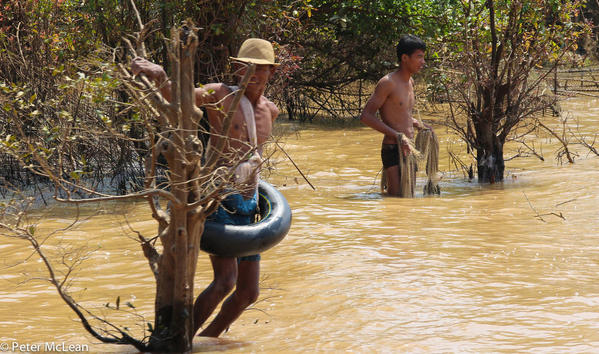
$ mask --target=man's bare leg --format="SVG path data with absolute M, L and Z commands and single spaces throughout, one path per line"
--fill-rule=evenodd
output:
M 233 257 L 220 257 L 211 255 L 210 257 L 214 274 L 214 278 L 210 285 L 197 297 L 194 306 L 194 333 L 196 333 L 217 306 L 231 291 L 235 285 L 237 278 L 237 259 Z
M 242 313 L 248 306 L 257 300 L 259 293 L 259 261 L 240 261 L 238 267 L 239 273 L 235 291 L 225 301 L 222 306 L 220 311 L 209 326 L 204 329 L 199 335 L 210 337 L 217 337 L 231 325 Z
M 389 195 L 394 196 L 399 196 L 400 192 L 399 168 L 399 167 L 400 166 L 396 165 L 390 167 L 386 169 L 387 183 L 387 191 Z

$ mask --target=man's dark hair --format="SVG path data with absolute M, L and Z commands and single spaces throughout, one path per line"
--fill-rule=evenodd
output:
M 401 62 L 401 58 L 403 54 L 407 54 L 408 56 L 412 55 L 415 51 L 419 49 L 425 52 L 426 48 L 426 44 L 418 37 L 413 35 L 403 35 L 400 39 L 396 47 L 398 61 Z

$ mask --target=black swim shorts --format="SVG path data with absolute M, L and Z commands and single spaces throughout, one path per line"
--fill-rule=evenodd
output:
M 382 164 L 385 169 L 395 166 L 399 165 L 399 152 L 397 144 L 382 144 L 381 153 Z

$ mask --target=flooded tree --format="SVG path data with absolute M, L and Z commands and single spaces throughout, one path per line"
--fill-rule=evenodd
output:
M 36 226 L 27 222 L 26 204 L 32 199 L 21 194 L 14 199 L 21 202 L 5 202 L 0 207 L 0 228 L 4 235 L 27 240 L 47 267 L 50 281 L 61 297 L 76 314 L 87 331 L 101 342 L 132 345 L 141 351 L 166 352 L 187 352 L 191 350 L 193 337 L 194 278 L 205 220 L 218 206 L 229 190 L 240 189 L 234 180 L 234 169 L 241 158 L 224 153 L 227 139 L 219 139 L 215 146 L 206 148 L 198 136 L 205 115 L 195 103 L 194 60 L 198 44 L 197 29 L 188 21 L 180 28 L 172 30 L 168 46 L 170 67 L 171 97 L 167 101 L 155 85 L 142 75 L 132 76 L 126 65 L 118 64 L 118 72 L 105 68 L 88 81 L 82 71 L 77 79 L 67 78 L 62 87 L 80 100 L 65 105 L 59 113 L 36 104 L 35 96 L 27 86 L 3 86 L 3 116 L 14 128 L 14 134 L 3 135 L 0 151 L 17 159 L 33 174 L 40 176 L 55 187 L 54 200 L 77 205 L 118 200 L 145 199 L 159 227 L 155 237 L 145 237 L 138 233 L 139 242 L 156 281 L 155 314 L 154 324 L 148 324 L 149 335 L 143 334 L 138 338 L 128 330 L 134 326 L 119 326 L 83 307 L 69 294 L 70 274 L 86 257 L 77 257 L 75 262 L 67 264 L 66 272 L 57 272 L 36 232 Z M 139 155 L 142 184 L 122 195 L 113 190 L 107 190 L 94 182 L 92 174 L 103 166 L 85 158 L 88 149 L 98 148 L 103 136 L 130 144 L 144 143 L 147 149 L 134 149 Z M 104 93 L 107 103 L 113 99 L 109 90 L 102 91 L 89 83 L 121 83 L 137 104 L 120 103 L 118 111 L 122 116 L 128 111 L 135 112 L 116 125 L 105 112 L 96 111 L 97 126 L 90 126 L 89 121 L 81 118 L 77 113 L 90 108 L 86 104 Z M 234 95 L 229 111 L 224 113 L 222 136 L 226 136 L 237 106 L 254 71 L 254 66 L 250 64 Z M 127 41 L 134 56 L 146 56 L 144 40 L 151 28 L 143 25 L 138 17 L 140 28 L 135 44 Z M 28 123 L 28 119 L 44 114 L 51 116 L 39 127 Z M 141 138 L 133 139 L 125 133 L 134 127 L 143 131 Z M 230 160 L 232 167 L 223 167 L 218 163 L 224 158 Z M 118 74 L 121 80 L 106 78 Z M 7 188 L 7 183 L 0 183 L 0 187 Z
M 525 0 L 507 1 L 485 0 L 469 0 L 460 2 L 454 7 L 455 31 L 446 36 L 443 57 L 447 60 L 439 65 L 447 90 L 451 113 L 448 123 L 466 143 L 469 151 L 475 152 L 479 182 L 498 182 L 504 179 L 504 144 L 511 139 L 517 127 L 526 134 L 538 128 L 537 119 L 540 113 L 554 107 L 557 99 L 547 81 L 553 78 L 557 68 L 573 58 L 580 39 L 588 33 L 588 25 L 578 17 L 584 1 Z

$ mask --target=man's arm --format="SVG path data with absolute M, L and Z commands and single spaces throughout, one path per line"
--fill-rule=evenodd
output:
M 378 82 L 374 92 L 366 104 L 360 116 L 361 122 L 370 127 L 388 136 L 395 138 L 397 137 L 398 132 L 376 117 L 376 113 L 384 104 L 392 89 L 392 83 L 384 78 Z
M 210 83 L 194 89 L 195 91 L 196 104 L 198 107 L 203 106 L 206 108 L 211 131 L 220 133 L 222 130 L 223 123 L 226 113 L 227 106 L 225 104 L 225 98 L 233 93 L 228 86 L 221 83 Z
M 271 112 L 271 117 L 273 124 L 275 120 L 278 117 L 280 112 L 278 108 L 273 102 L 269 101 L 269 105 Z
M 414 118 L 412 118 L 413 120 L 413 126 L 418 129 L 420 130 L 430 128 L 427 124 L 418 120 Z
M 137 57 L 132 60 L 131 69 L 134 75 L 141 73 L 145 74 L 160 90 L 161 93 L 166 100 L 170 102 L 171 100 L 171 83 L 163 67 L 140 57 Z M 201 106 L 205 104 L 213 103 L 217 102 L 217 97 L 219 93 L 224 96 L 220 84 L 209 84 L 195 89 L 196 105 Z
M 225 85 L 218 83 L 209 83 L 196 88 L 195 89 L 196 106 L 200 106 L 219 103 L 218 101 L 226 96 L 231 93 L 229 90 L 225 89 Z M 222 108 L 224 102 L 220 102 L 220 108 Z
M 432 127 L 431 126 L 412 117 L 413 122 L 413 126 L 419 130 L 428 129 L 432 131 Z M 415 101 L 416 97 L 414 90 L 414 80 L 411 76 L 410 79 L 410 89 L 414 95 L 414 99 Z
M 434 131 L 433 130 L 432 126 L 429 125 L 414 118 L 412 118 L 413 120 L 413 126 L 419 130 L 428 129 L 432 131 Z
M 134 75 L 141 73 L 145 74 L 160 90 L 161 93 L 166 100 L 170 102 L 171 98 L 171 83 L 168 79 L 167 75 L 162 66 L 151 62 L 141 57 L 137 57 L 132 60 L 131 65 L 131 70 Z

